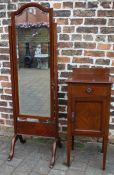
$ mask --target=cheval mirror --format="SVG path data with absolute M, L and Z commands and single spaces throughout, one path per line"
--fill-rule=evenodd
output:
M 56 148 L 57 142 L 59 146 L 61 146 L 60 139 L 58 135 L 58 121 L 57 82 L 57 67 L 56 44 L 56 25 L 53 21 L 53 9 L 44 7 L 39 4 L 35 3 L 27 3 L 22 6 L 16 11 L 11 13 L 11 26 L 9 26 L 10 48 L 11 70 L 12 85 L 13 105 L 14 129 L 14 136 L 12 140 L 10 152 L 9 156 L 9 160 L 13 159 L 15 143 L 19 139 L 21 143 L 24 143 L 25 141 L 21 135 L 28 135 L 50 137 L 55 138 L 53 145 L 52 156 L 50 164 L 50 168 L 54 165 L 55 161 Z

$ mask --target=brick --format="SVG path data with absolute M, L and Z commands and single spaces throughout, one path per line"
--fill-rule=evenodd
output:
M 71 72 L 61 72 L 60 77 L 67 78 L 71 75 Z
M 114 33 L 114 27 L 101 27 L 100 30 L 101 33 L 106 34 Z
M 3 106 L 7 106 L 7 102 L 3 101 L 0 101 L 0 107 Z
M 8 0 L 0 0 L 0 3 L 8 3 L 10 1 Z
M 75 2 L 75 8 L 86 8 L 86 3 L 84 2 Z
M 57 24 L 60 25 L 67 25 L 68 23 L 68 19 L 60 18 L 58 19 L 57 20 Z
M 107 55 L 106 56 L 111 58 L 114 57 L 114 52 L 107 52 Z
M 114 35 L 108 35 L 108 42 L 114 42 Z
M 8 81 L 8 76 L 1 76 L 0 74 L 0 81 Z
M 13 125 L 13 121 L 8 119 L 6 121 L 6 126 L 10 126 Z
M 12 107 L 13 107 L 13 103 L 11 102 L 9 102 L 9 106 Z
M 9 56 L 5 55 L 0 55 L 0 59 L 1 61 L 4 60 L 9 60 Z
M 108 25 L 110 26 L 114 26 L 114 19 L 109 19 Z
M 63 79 L 59 79 L 58 83 L 61 84 L 65 84 L 66 82 L 65 81 L 67 80 Z
M 7 5 L 7 9 L 10 10 L 16 10 L 16 4 L 11 4 L 11 3 Z
M 50 3 L 48 2 L 41 2 L 41 5 L 45 7 L 50 8 Z
M 68 34 L 60 34 L 59 37 L 60 40 L 65 40 L 63 41 L 70 40 L 70 38 Z
M 105 42 L 106 40 L 106 35 L 97 35 L 95 40 L 98 42 L 102 42 L 100 41 Z
M 12 94 L 12 90 L 10 89 L 4 89 L 4 93 L 7 94 Z
M 91 17 L 95 16 L 95 11 L 93 10 L 74 10 L 73 15 L 74 16 L 75 16 L 78 17 L 76 16 L 83 17 Z
M 62 55 L 72 56 L 77 55 L 81 55 L 82 54 L 82 50 L 77 50 L 69 49 L 67 50 L 62 50 Z
M 57 17 L 69 17 L 71 15 L 71 11 L 69 10 L 55 10 L 54 12 L 54 16 Z
M 114 66 L 114 61 L 112 59 L 112 64 L 110 65 Z
M 87 6 L 88 4 L 88 8 L 97 8 L 98 6 L 98 2 L 88 2 Z
M 85 21 L 85 23 L 83 24 L 88 25 L 105 25 L 106 23 L 106 19 L 98 18 L 91 18 L 93 19 L 86 18 Z
M 1 41 L 0 43 L 0 47 L 8 47 L 8 42 L 4 41 Z
M 65 70 L 65 64 L 58 64 L 58 70 Z
M 1 34 L 1 39 L 4 40 L 8 40 L 8 34 Z
M 110 73 L 114 73 L 114 67 L 110 67 Z
M 8 95 L 1 95 L 1 99 L 4 100 L 12 100 L 12 96 Z
M 78 33 L 98 33 L 98 28 L 96 27 L 78 27 L 77 30 Z
M 67 105 L 67 100 L 61 99 L 59 99 L 59 105 Z
M 73 6 L 73 2 L 63 2 L 63 8 L 71 8 L 72 10 Z
M 4 29 L 5 33 L 8 33 L 8 26 L 5 26 Z
M 2 22 L 3 25 L 8 25 L 9 23 L 9 19 L 3 19 Z
M 11 87 L 11 83 L 9 82 L 1 82 L 1 86 L 4 87 L 10 88 Z
M 4 119 L 0 119 L 0 124 L 4 125 L 5 124 L 5 120 Z
M 78 40 L 81 41 L 82 39 L 82 35 L 78 34 L 72 34 L 72 38 L 71 36 L 72 41 Z
M 97 45 L 97 49 L 102 50 L 109 50 L 111 48 L 111 44 L 106 44 L 100 43 Z
M 94 49 L 96 47 L 96 43 L 88 42 L 75 42 L 74 45 L 75 48 L 81 48 L 90 49 Z
M 68 90 L 68 86 L 62 86 L 61 89 L 63 92 L 67 92 Z
M 83 39 L 86 41 L 93 41 L 93 36 L 91 35 L 83 35 Z
M 114 8 L 114 1 L 113 4 L 112 8 Z
M 79 25 L 83 23 L 83 19 L 71 19 L 70 22 L 71 25 Z
M 3 4 L 0 4 L 0 10 L 5 10 L 6 8 L 7 7 Z
M 0 110 L 1 112 L 12 113 L 12 109 L 0 107 Z
M 114 17 L 114 10 L 98 10 L 98 17 L 105 17 L 103 16 L 108 17 Z
M 3 88 L 0 88 L 0 94 L 4 93 L 3 92 Z
M 71 33 L 75 32 L 75 27 L 73 26 L 69 26 L 67 27 L 63 27 L 63 32 L 66 33 Z
M 0 18 L 2 18 L 6 17 L 6 12 L 0 12 Z
M 65 96 L 65 93 L 58 93 L 58 98 L 63 98 L 64 100 Z
M 54 3 L 53 6 L 54 9 L 60 9 L 61 7 L 61 3 Z
M 67 116 L 67 114 L 63 113 L 59 113 L 59 118 L 66 118 Z
M 93 64 L 93 59 L 88 58 L 84 57 L 74 57 L 73 59 L 73 63 L 86 63 Z
M 14 116 L 11 114 L 9 114 L 9 118 L 12 119 L 14 119 Z
M 105 52 L 103 51 L 85 51 L 84 54 L 85 56 L 89 56 L 100 57 L 104 57 L 105 56 Z
M 0 53 L 6 54 L 4 53 L 9 53 L 9 48 L 0 48 Z
M 66 107 L 64 106 L 59 106 L 59 111 L 64 112 L 66 111 Z
M 95 65 L 96 64 L 105 65 L 109 65 L 110 64 L 110 60 L 108 59 L 96 59 Z
M 70 62 L 70 58 L 68 57 L 60 57 L 59 55 L 58 60 L 58 62 L 61 63 L 69 63 Z
M 0 27 L 0 33 L 3 33 L 3 27 Z
M 10 68 L 10 62 L 3 62 L 3 67 L 7 67 Z
M 111 2 L 103 2 L 99 5 L 101 5 L 101 7 L 106 8 L 111 8 Z
M 2 112 L 1 117 L 2 118 L 6 119 L 10 117 L 9 116 L 8 114 L 3 114 Z
M 77 67 L 77 65 L 73 65 L 69 64 L 67 66 L 67 70 L 72 70 L 72 69 Z
M 85 63 L 83 66 L 83 64 L 79 66 L 81 67 L 79 68 L 89 68 L 90 66 L 89 65 L 85 65 Z M 93 66 L 91 66 L 91 67 L 92 67 Z
M 61 31 L 61 27 L 59 26 L 57 26 L 57 33 L 60 33 Z
M 59 42 L 58 45 L 59 48 L 69 48 L 73 47 L 73 42 Z

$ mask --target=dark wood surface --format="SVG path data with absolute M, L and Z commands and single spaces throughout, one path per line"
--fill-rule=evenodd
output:
M 106 161 L 106 156 L 108 140 L 109 128 L 109 122 L 110 106 L 111 86 L 112 82 L 110 78 L 109 77 L 109 71 L 111 71 L 107 68 L 89 68 L 91 69 L 85 68 L 78 68 L 73 70 L 72 77 L 67 81 L 68 85 L 68 120 L 67 141 L 67 165 L 70 165 L 70 153 L 71 149 L 73 146 L 73 137 L 76 135 L 88 136 L 93 137 L 99 137 L 103 138 L 103 144 L 102 148 L 103 152 L 103 170 L 105 169 Z
M 50 167 L 54 167 L 53 166 L 55 162 L 56 146 L 58 141 L 58 139 L 60 143 L 60 139 L 58 135 L 58 107 L 57 88 L 58 84 L 57 63 L 57 53 L 56 49 L 57 43 L 56 37 L 57 33 L 56 29 L 56 25 L 53 21 L 53 9 L 44 7 L 37 3 L 28 3 L 21 6 L 18 10 L 11 13 L 11 26 L 9 26 L 9 37 L 10 51 L 11 71 L 12 88 L 13 106 L 14 129 L 14 136 L 12 140 L 9 158 L 10 161 L 13 157 L 14 153 L 15 142 L 16 143 L 18 136 L 22 135 L 23 134 L 30 135 L 34 135 L 48 137 L 53 137 L 55 138 L 53 146 L 52 154 L 52 158 L 50 163 Z M 49 15 L 49 30 L 50 37 L 49 35 L 50 41 L 50 104 L 50 116 L 48 117 L 44 116 L 40 116 L 24 115 L 19 112 L 19 104 L 18 75 L 17 61 L 16 50 L 16 26 L 15 19 L 16 15 L 20 15 L 23 11 L 25 9 L 29 7 L 34 7 L 38 8 L 44 12 L 47 12 Z M 37 122 L 27 122 L 27 119 L 36 119 L 39 121 Z M 21 118 L 21 121 L 17 120 Z

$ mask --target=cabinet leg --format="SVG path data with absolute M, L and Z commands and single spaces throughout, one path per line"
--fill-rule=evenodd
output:
M 108 142 L 108 138 L 103 138 L 102 153 L 103 151 L 103 169 L 104 171 L 106 166 L 106 162 L 107 148 Z
M 14 136 L 11 143 L 10 152 L 8 159 L 9 161 L 12 160 L 13 156 L 14 156 L 14 152 L 15 144 L 18 139 L 18 135 L 14 135 Z
M 73 139 L 69 138 L 67 140 L 67 163 L 66 161 L 67 166 L 70 166 L 70 155 L 72 144 L 72 140 Z
M 74 136 L 72 136 L 72 150 L 74 150 Z
M 57 146 L 57 137 L 54 141 L 52 151 L 52 157 L 50 162 L 50 166 L 48 167 L 52 168 L 53 168 L 53 167 L 55 163 L 56 152 Z

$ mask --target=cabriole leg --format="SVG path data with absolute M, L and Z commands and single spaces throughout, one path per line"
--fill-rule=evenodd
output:
M 50 162 L 50 166 L 48 167 L 52 168 L 53 168 L 53 167 L 55 163 L 56 152 L 57 146 L 57 140 L 58 142 L 57 137 L 54 141 L 52 151 L 52 157 Z
M 22 135 L 19 135 L 15 134 L 12 140 L 11 144 L 10 153 L 8 159 L 9 161 L 12 160 L 12 159 L 14 155 L 15 144 L 18 139 L 20 140 L 20 142 L 24 144 L 26 142 L 25 139 L 23 139 Z
M 13 156 L 14 156 L 14 152 L 15 144 L 18 139 L 18 135 L 14 135 L 14 136 L 11 143 L 10 152 L 8 159 L 9 161 L 12 160 Z

